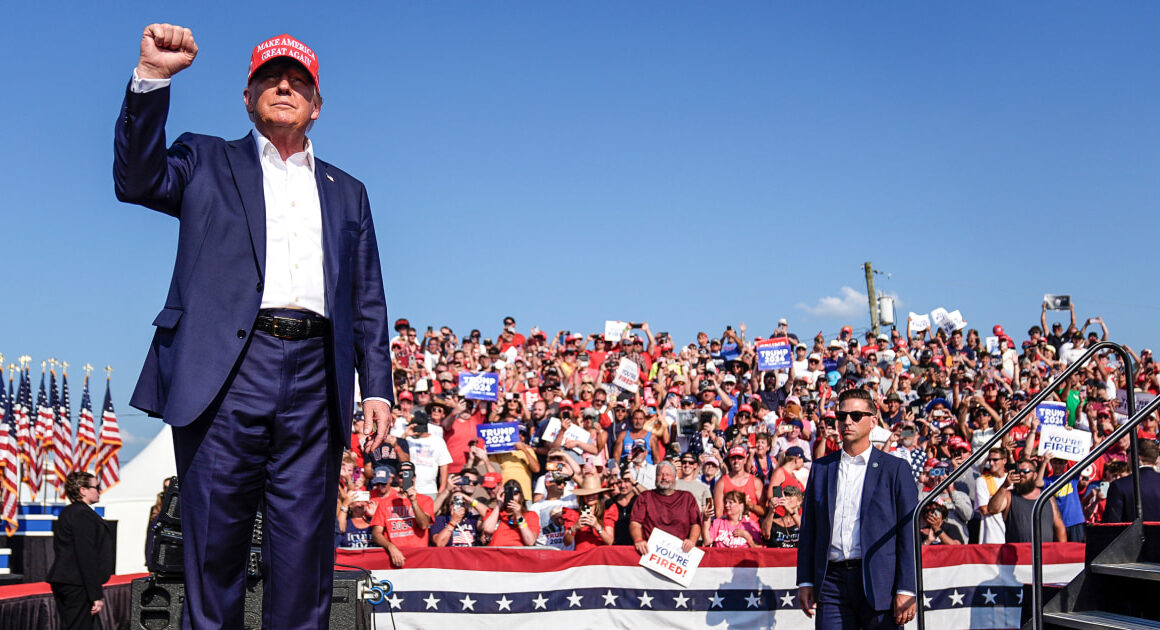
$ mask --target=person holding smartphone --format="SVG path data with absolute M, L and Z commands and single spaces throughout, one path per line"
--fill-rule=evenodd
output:
M 377 504 L 371 522 L 371 538 L 374 544 L 387 550 L 394 568 L 402 568 L 405 560 L 402 549 L 428 546 L 428 531 L 433 511 L 433 502 L 431 498 L 417 492 L 415 484 L 415 467 L 411 462 L 402 462 L 385 496 L 376 500 Z
M 483 522 L 482 529 L 484 534 L 491 537 L 488 546 L 499 547 L 534 546 L 540 530 L 540 522 L 537 513 L 526 509 L 526 500 L 521 483 L 512 478 L 501 485 L 497 485 L 493 491 L 497 503 L 488 513 Z

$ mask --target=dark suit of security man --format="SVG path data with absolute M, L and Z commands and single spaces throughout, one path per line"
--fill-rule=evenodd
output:
M 71 503 L 62 510 L 53 525 L 53 540 L 54 560 L 47 575 L 52 591 L 61 627 L 66 630 L 88 630 L 101 627 L 97 616 L 104 607 L 103 584 L 108 581 L 114 570 L 114 533 L 109 524 L 90 507 L 100 500 L 99 481 L 90 473 L 77 471 L 69 474 L 65 484 L 65 492 Z

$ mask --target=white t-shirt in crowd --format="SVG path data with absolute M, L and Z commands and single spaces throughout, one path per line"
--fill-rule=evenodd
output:
M 418 438 L 414 437 L 407 438 L 410 460 L 415 465 L 415 487 L 417 492 L 421 494 L 434 495 L 438 493 L 438 470 L 440 466 L 452 464 L 452 458 L 444 440 L 428 433 L 427 437 Z

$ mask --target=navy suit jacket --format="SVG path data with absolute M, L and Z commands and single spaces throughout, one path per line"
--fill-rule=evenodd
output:
M 1136 519 L 1136 510 L 1132 477 L 1130 475 L 1112 482 L 1109 486 L 1102 521 L 1108 523 L 1131 522 Z M 1140 468 L 1140 482 L 1144 521 L 1160 521 L 1160 474 L 1150 467 Z
M 63 508 L 53 526 L 54 561 L 46 577 L 48 582 L 84 586 L 88 599 L 92 601 L 103 599 L 103 585 L 114 572 L 114 537 L 109 524 L 96 513 L 90 506 L 78 500 Z
M 914 539 L 910 520 L 917 503 L 917 488 L 908 462 L 871 447 L 863 487 L 859 516 L 863 579 L 867 601 L 876 610 L 891 610 L 895 593 L 900 590 L 916 592 L 915 568 L 913 559 Z M 841 454 L 840 450 L 815 461 L 811 467 L 804 498 L 797 558 L 797 583 L 813 583 L 816 593 L 821 586 L 827 567 L 837 489 L 838 470 Z
M 117 198 L 171 215 L 180 221 L 176 260 L 166 303 L 152 324 L 157 328 L 130 404 L 175 426 L 187 426 L 203 413 L 223 389 L 253 330 L 262 298 L 266 253 L 266 224 L 262 174 L 254 139 L 248 134 L 235 142 L 204 135 L 184 133 L 166 151 L 164 130 L 171 91 L 168 87 L 145 93 L 127 92 L 115 130 L 114 182 Z M 386 308 L 376 237 L 364 184 L 334 166 L 316 158 L 315 173 L 322 217 L 325 295 L 331 325 L 332 381 L 340 419 L 352 418 L 356 367 L 362 395 L 395 401 Z M 340 421 L 345 439 L 349 443 L 350 422 Z

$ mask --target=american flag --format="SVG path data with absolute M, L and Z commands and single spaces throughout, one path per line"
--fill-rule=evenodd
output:
M 45 381 L 45 374 L 43 370 L 36 403 L 37 418 L 32 441 L 37 447 L 37 456 L 29 472 L 31 486 L 30 498 L 35 500 L 40 491 L 43 478 L 51 452 L 52 442 L 53 410 L 46 396 Z
M 12 377 L 10 372 L 7 393 L 0 379 L 0 461 L 3 465 L 3 475 L 0 479 L 0 518 L 5 524 L 5 535 L 12 536 L 16 530 L 19 499 L 19 458 L 13 400 Z
M 373 609 L 378 625 L 429 630 L 471 628 L 505 630 L 534 624 L 546 627 L 776 628 L 780 630 L 808 630 L 815 625 L 798 607 L 796 580 L 796 550 L 760 549 L 707 549 L 687 588 L 638 565 L 639 555 L 630 546 L 606 546 L 582 552 L 501 548 L 408 548 L 403 569 L 392 569 L 382 549 L 337 551 L 337 562 L 371 569 L 375 578 L 392 581 L 395 590 Z M 924 605 L 929 628 L 1019 629 L 1024 587 L 1031 579 L 1031 544 L 1009 545 L 952 545 L 924 547 Z M 1044 545 L 1044 578 L 1049 583 L 1067 583 L 1084 569 L 1084 546 L 1080 543 L 1048 543 Z
M 23 463 L 23 479 L 30 492 L 39 487 L 39 480 L 34 471 L 39 449 L 38 442 L 34 438 L 34 421 L 31 415 L 33 407 L 30 385 L 30 375 L 26 366 L 21 372 L 19 390 L 14 405 L 19 454 Z
M 62 372 L 61 393 L 59 404 L 56 408 L 56 421 L 54 425 L 54 466 L 58 496 L 64 497 L 63 488 L 68 475 L 74 468 L 74 448 L 71 409 L 67 377 L 67 373 Z
M 88 471 L 96 453 L 96 432 L 89 388 L 89 376 L 85 375 L 84 386 L 80 414 L 78 423 L 74 456 L 74 468 L 79 471 Z
M 97 468 L 102 490 L 107 490 L 119 482 L 119 459 L 118 452 L 122 445 L 121 437 L 112 401 L 109 381 L 107 378 L 99 443 L 97 454 Z

